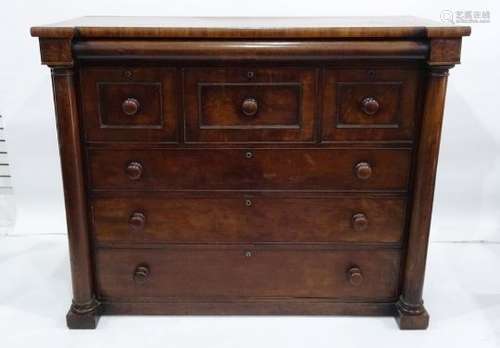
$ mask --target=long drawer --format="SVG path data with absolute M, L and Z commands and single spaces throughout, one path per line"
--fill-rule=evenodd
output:
M 272 197 L 249 195 L 240 195 L 236 197 L 215 196 L 203 197 L 176 197 L 157 195 L 147 195 L 133 196 L 128 195 L 120 197 L 103 197 L 94 199 L 92 203 L 93 226 L 96 241 L 105 243 L 114 242 L 147 243 L 161 242 L 198 243 L 309 242 L 329 242 L 400 243 L 403 235 L 405 218 L 406 198 L 368 197 Z
M 97 249 L 96 254 L 96 265 L 98 293 L 101 299 L 131 301 L 142 301 L 173 297 L 178 300 L 184 298 L 275 298 L 279 297 L 336 298 L 347 300 L 383 300 L 394 299 L 398 293 L 400 266 L 400 252 L 396 250 L 340 250 L 276 249 L 237 246 L 239 247 L 174 247 L 167 249 Z
M 302 148 L 246 149 L 192 149 L 173 148 L 167 149 L 115 150 L 95 149 L 89 150 L 90 186 L 94 189 L 139 189 L 162 190 L 332 190 L 349 191 L 394 190 L 403 191 L 407 190 L 411 158 L 411 151 L 407 149 L 350 149 L 344 148 L 330 149 L 322 148 L 306 149 Z

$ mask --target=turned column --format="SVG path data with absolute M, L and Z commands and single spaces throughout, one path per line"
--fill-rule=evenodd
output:
M 87 221 L 87 204 L 85 196 L 85 182 L 82 163 L 82 153 L 77 104 L 74 83 L 74 71 L 72 67 L 59 67 L 52 67 L 52 78 L 55 110 L 56 114 L 59 148 L 62 165 L 62 174 L 65 200 L 72 280 L 73 299 L 71 307 L 67 315 L 67 325 L 71 328 L 95 328 L 97 321 L 97 309 L 99 304 L 95 297 L 93 285 L 90 244 Z
M 397 304 L 398 320 L 401 329 L 424 329 L 428 326 L 429 316 L 423 305 L 422 294 L 424 279 L 427 251 L 431 221 L 436 170 L 437 166 L 444 107 L 449 66 L 432 66 L 428 68 L 421 128 L 418 145 L 416 166 L 414 175 L 415 179 L 413 190 L 413 203 L 410 221 L 407 252 L 402 295 Z
M 423 89 L 424 95 L 420 129 L 417 145 L 415 166 L 413 175 L 414 179 L 412 190 L 413 197 L 409 225 L 406 255 L 406 262 L 404 266 L 403 275 L 402 293 L 396 305 L 397 319 L 401 329 L 426 329 L 429 322 L 429 316 L 424 306 L 422 297 L 433 202 L 435 182 L 447 83 L 449 69 L 460 62 L 461 38 L 434 38 L 428 41 L 430 50 L 427 62 L 427 70 Z
M 72 51 L 72 36 L 51 39 L 40 38 L 40 50 L 42 63 L 51 66 L 53 91 L 62 174 L 66 212 L 73 294 L 72 304 L 66 317 L 68 328 L 91 329 L 96 327 L 99 313 L 99 303 L 96 299 L 93 278 L 93 271 L 87 208 L 85 178 L 83 168 L 83 156 L 77 98 L 75 87 L 75 77 L 76 71 Z

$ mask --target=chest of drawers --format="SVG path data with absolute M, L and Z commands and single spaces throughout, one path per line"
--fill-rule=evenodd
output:
M 95 328 L 101 314 L 303 314 L 394 315 L 402 329 L 425 329 L 429 318 L 423 305 L 422 291 L 440 134 L 448 70 L 460 61 L 461 38 L 471 33 L 469 27 L 450 27 L 411 17 L 365 18 L 152 18 L 86 17 L 53 25 L 32 28 L 32 35 L 40 38 L 42 63 L 51 66 L 66 206 L 74 299 L 66 319 L 69 328 Z

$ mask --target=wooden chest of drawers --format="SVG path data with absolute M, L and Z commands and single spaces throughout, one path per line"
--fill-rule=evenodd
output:
M 40 38 L 42 62 L 51 67 L 64 183 L 73 286 L 73 303 L 66 318 L 69 328 L 95 328 L 100 314 L 317 314 L 394 315 L 403 329 L 422 329 L 428 326 L 428 315 L 422 304 L 422 290 L 440 134 L 448 70 L 460 60 L 461 37 L 470 34 L 469 27 L 448 27 L 415 18 L 259 18 L 84 18 L 49 26 L 32 28 L 32 35 Z

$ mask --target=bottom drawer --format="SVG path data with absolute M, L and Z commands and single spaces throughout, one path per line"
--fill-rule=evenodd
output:
M 391 300 L 397 298 L 400 269 L 400 251 L 388 249 L 384 250 L 342 250 L 301 248 L 297 247 L 284 249 L 270 246 L 190 246 L 173 246 L 163 249 L 100 249 L 96 251 L 97 284 L 100 298 L 108 300 L 139 301 L 167 298 L 213 298 L 307 297 L 312 298 L 333 298 L 359 300 Z

